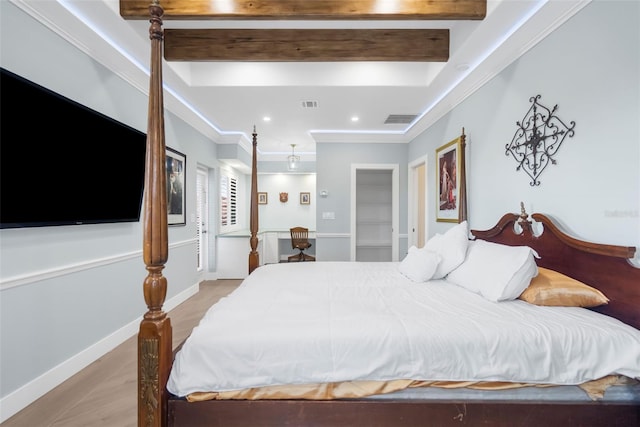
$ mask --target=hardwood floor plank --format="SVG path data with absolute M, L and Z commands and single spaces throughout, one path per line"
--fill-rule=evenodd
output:
M 137 427 L 137 337 L 134 336 L 81 371 L 3 423 L 1 427 Z M 241 280 L 202 281 L 199 292 L 169 312 L 173 329 L 173 346 L 177 346 L 185 339 L 209 307 L 223 297 L 229 294 L 240 284 Z

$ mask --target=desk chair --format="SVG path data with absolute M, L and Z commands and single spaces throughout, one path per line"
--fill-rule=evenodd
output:
M 288 262 L 295 260 L 299 262 L 302 261 L 315 261 L 315 257 L 304 253 L 304 251 L 312 246 L 308 239 L 308 229 L 303 227 L 295 227 L 290 229 L 292 249 L 298 249 L 300 253 L 292 255 L 288 257 Z

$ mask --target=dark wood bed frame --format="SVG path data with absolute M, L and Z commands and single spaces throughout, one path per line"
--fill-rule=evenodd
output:
M 324 401 L 282 400 L 244 401 L 239 400 L 192 402 L 169 396 L 166 386 L 173 358 L 171 321 L 163 309 L 168 283 L 162 272 L 168 257 L 168 233 L 166 207 L 165 143 L 162 80 L 163 9 L 156 2 L 149 7 L 151 50 L 145 195 L 143 211 L 143 257 L 148 274 L 143 283 L 144 298 L 148 308 L 140 325 L 138 337 L 138 426 L 219 426 L 223 427 L 290 426 L 445 426 L 449 425 L 546 426 L 632 426 L 640 425 L 640 407 L 632 402 L 605 403 L 601 402 L 528 401 L 475 401 L 383 400 L 361 399 Z M 471 231 L 478 238 L 511 245 L 529 245 L 541 255 L 539 265 L 557 270 L 597 287 L 609 297 L 611 303 L 596 310 L 619 319 L 640 329 L 640 270 L 628 262 L 634 255 L 636 248 L 588 243 L 569 236 L 557 227 L 549 216 L 533 213 L 532 219 L 545 227 L 541 235 L 534 234 L 531 220 L 525 212 L 504 215 L 494 227 L 485 231 Z M 257 136 L 254 128 L 251 192 L 249 273 L 258 267 L 257 238 L 258 223 L 256 158 Z M 461 188 L 461 212 L 466 213 L 464 184 Z

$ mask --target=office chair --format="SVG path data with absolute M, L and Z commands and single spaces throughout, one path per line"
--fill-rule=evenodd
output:
M 308 229 L 303 227 L 295 227 L 290 229 L 292 249 L 298 249 L 300 253 L 292 255 L 288 257 L 288 262 L 293 260 L 302 261 L 315 261 L 315 257 L 304 253 L 304 251 L 312 246 L 308 239 Z

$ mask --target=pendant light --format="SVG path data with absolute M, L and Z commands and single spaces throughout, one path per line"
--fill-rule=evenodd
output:
M 294 171 L 298 169 L 299 165 L 300 157 L 295 155 L 295 148 L 296 144 L 291 144 L 292 150 L 292 154 L 288 156 L 288 170 L 290 171 Z

